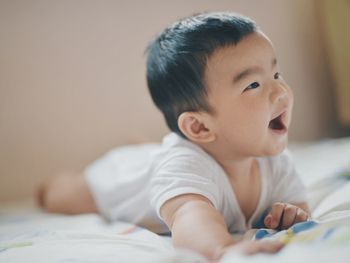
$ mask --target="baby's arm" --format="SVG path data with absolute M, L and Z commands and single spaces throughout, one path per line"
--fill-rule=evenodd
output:
M 291 226 L 296 223 L 305 221 L 309 219 L 310 215 L 309 209 L 307 203 L 303 203 L 291 204 L 278 202 L 274 203 L 268 215 L 265 217 L 264 222 L 265 226 L 272 229 L 276 229 L 280 230 L 289 228 Z
M 240 242 L 236 245 L 231 236 L 228 232 L 226 224 L 222 215 L 217 211 L 209 200 L 202 196 L 194 194 L 186 194 L 171 199 L 162 206 L 160 211 L 161 215 L 171 231 L 174 246 L 190 249 L 194 250 L 202 254 L 211 260 L 218 260 L 227 250 L 236 249 L 249 254 L 260 252 L 276 252 L 281 249 L 282 244 L 274 241 L 248 241 Z

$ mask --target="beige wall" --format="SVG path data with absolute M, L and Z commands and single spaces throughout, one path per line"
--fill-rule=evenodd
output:
M 81 169 L 110 148 L 130 142 L 147 140 L 158 141 L 167 131 L 163 119 L 151 102 L 145 85 L 145 59 L 143 52 L 149 40 L 168 24 L 179 18 L 199 11 L 218 10 L 232 10 L 251 16 L 270 37 L 275 44 L 280 63 L 285 77 L 294 90 L 296 99 L 291 136 L 293 140 L 309 140 L 334 135 L 334 115 L 329 75 L 325 60 L 313 1 L 298 0 L 212 1 L 197 0 L 169 1 L 33 1 L 0 0 L 0 200 L 5 200 L 30 196 L 36 184 L 44 178 L 66 168 Z

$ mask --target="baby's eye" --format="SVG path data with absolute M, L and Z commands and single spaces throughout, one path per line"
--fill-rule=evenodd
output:
M 280 79 L 281 77 L 281 72 L 276 72 L 274 75 L 274 79 Z
M 251 83 L 248 87 L 246 87 L 244 91 L 252 89 L 255 89 L 259 87 L 261 85 L 257 82 L 255 82 Z

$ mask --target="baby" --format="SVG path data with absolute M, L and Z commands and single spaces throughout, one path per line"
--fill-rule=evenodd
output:
M 112 151 L 88 167 L 80 174 L 67 173 L 53 178 L 44 184 L 40 191 L 40 203 L 48 211 L 74 214 L 96 212 L 111 220 L 122 220 L 139 224 L 158 233 L 171 232 L 174 246 L 196 250 L 212 260 L 218 259 L 229 250 L 238 250 L 249 253 L 278 251 L 282 246 L 278 241 L 235 241 L 230 233 L 243 233 L 250 229 L 262 227 L 277 229 L 286 229 L 295 223 L 307 220 L 309 216 L 305 190 L 297 174 L 286 148 L 288 140 L 288 129 L 291 121 L 293 101 L 292 91 L 281 75 L 277 59 L 271 42 L 250 18 L 230 13 L 203 13 L 183 19 L 166 28 L 148 47 L 147 70 L 147 82 L 153 101 L 163 114 L 171 133 L 164 138 L 162 144 L 148 144 L 125 146 Z

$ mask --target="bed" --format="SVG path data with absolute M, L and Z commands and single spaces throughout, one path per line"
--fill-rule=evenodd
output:
M 170 237 L 157 235 L 139 226 L 123 222 L 109 223 L 99 216 L 94 214 L 71 216 L 55 214 L 48 214 L 36 207 L 33 201 L 6 203 L 0 203 L 0 262 L 122 262 L 181 262 L 190 263 L 209 262 L 199 254 L 190 251 L 173 248 Z M 290 145 L 290 149 L 303 180 L 307 187 L 313 214 L 313 220 L 298 224 L 287 230 L 278 232 L 264 229 L 254 230 L 251 234 L 251 238 L 259 239 L 263 238 L 278 239 L 286 244 L 285 248 L 275 255 L 260 254 L 248 257 L 233 252 L 223 257 L 219 263 L 239 262 L 350 262 L 350 138 L 324 140 L 316 143 L 295 143 Z

